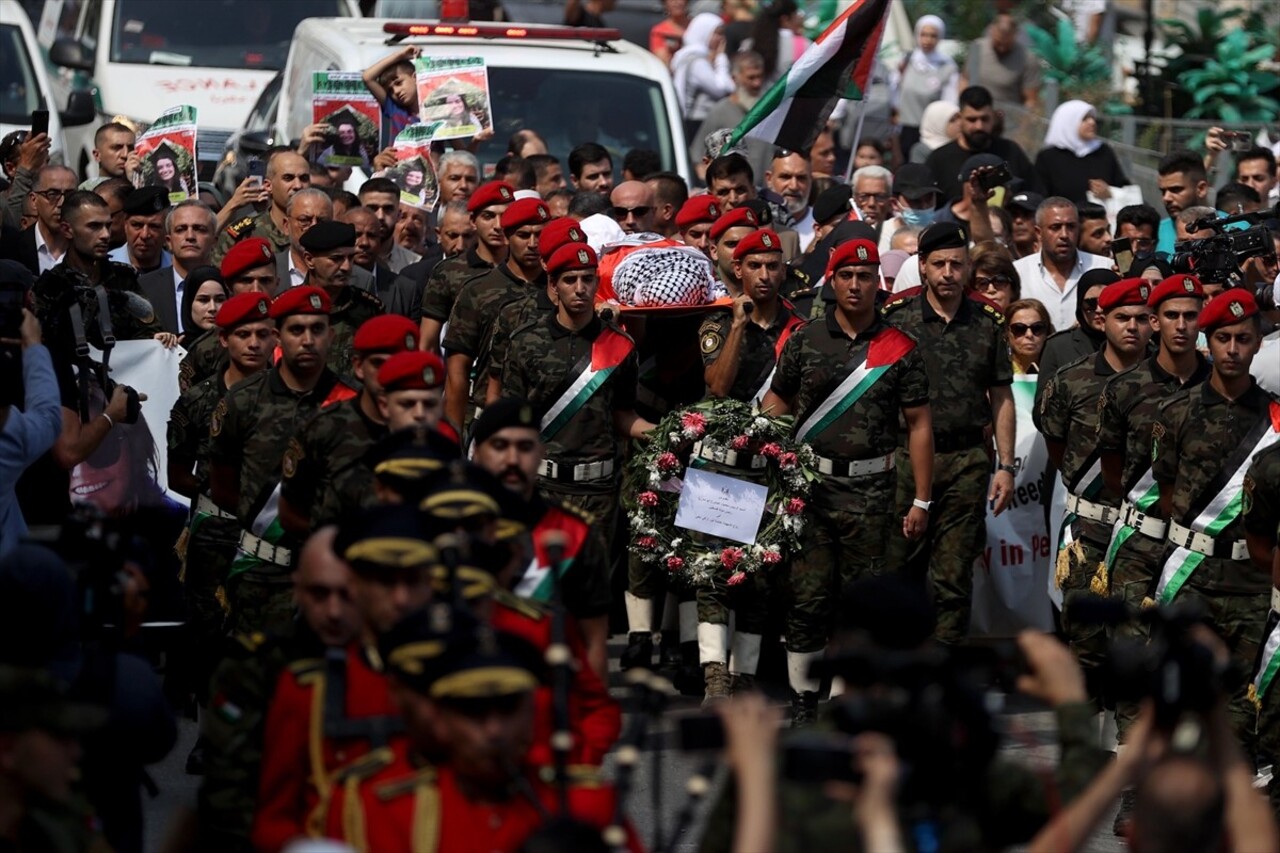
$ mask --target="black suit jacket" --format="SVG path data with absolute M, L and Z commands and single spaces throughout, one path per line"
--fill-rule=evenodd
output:
M 13 260 L 29 268 L 34 276 L 39 277 L 41 273 L 36 246 L 35 231 L 36 225 L 21 231 L 7 227 L 0 229 L 0 259 Z
M 171 264 L 138 276 L 139 285 L 145 298 L 150 302 L 158 320 L 164 330 L 175 334 L 179 333 L 178 322 L 179 307 L 174 284 L 174 269 Z

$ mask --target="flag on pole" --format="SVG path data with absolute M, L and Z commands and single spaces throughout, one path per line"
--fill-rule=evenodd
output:
M 840 98 L 861 100 L 868 86 L 891 0 L 854 0 L 794 63 L 785 75 L 771 87 L 736 127 L 725 147 L 734 146 L 747 136 L 793 150 L 809 150 Z

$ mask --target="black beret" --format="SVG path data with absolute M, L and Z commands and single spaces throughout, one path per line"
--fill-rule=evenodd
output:
M 773 220 L 773 213 L 767 200 L 760 198 L 745 200 L 740 206 L 752 210 L 756 216 L 759 227 L 766 227 L 772 224 Z
M 968 237 L 963 227 L 956 223 L 935 223 L 927 227 L 920 235 L 918 239 L 918 254 L 921 258 L 925 258 L 932 252 L 936 250 L 963 248 L 968 248 Z
M 345 247 L 355 247 L 355 230 L 353 226 L 347 223 L 330 220 L 324 220 L 315 224 L 303 234 L 299 241 L 302 248 L 310 253 L 317 253 L 326 252 Z
M 133 190 L 129 193 L 123 205 L 123 212 L 128 216 L 148 216 L 163 212 L 169 207 L 169 191 L 163 187 L 151 186 L 145 186 Z
M 473 441 L 478 444 L 482 443 L 497 432 L 512 426 L 538 429 L 539 425 L 532 406 L 527 400 L 516 398 L 502 398 L 487 406 L 475 421 L 473 427 Z
M 813 206 L 814 221 L 820 225 L 841 214 L 847 214 L 851 209 L 852 187 L 842 184 L 838 184 L 828 188 L 818 195 Z

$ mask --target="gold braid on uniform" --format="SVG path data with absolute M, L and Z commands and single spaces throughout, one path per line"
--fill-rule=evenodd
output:
M 185 581 L 187 548 L 190 534 L 190 527 L 188 526 L 183 528 L 182 532 L 175 544 L 174 551 L 180 562 L 180 568 L 178 579 L 180 583 Z
M 1109 593 L 1109 571 L 1105 559 L 1100 561 L 1093 577 L 1090 582 L 1090 589 L 1095 595 L 1106 597 Z
M 1057 558 L 1055 570 L 1055 584 L 1058 589 L 1062 589 L 1070 576 L 1072 562 L 1078 563 L 1083 561 L 1085 557 L 1083 545 L 1080 540 L 1076 539 L 1066 546 L 1060 549 Z

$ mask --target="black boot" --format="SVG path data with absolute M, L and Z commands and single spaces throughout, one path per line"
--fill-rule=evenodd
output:
M 802 728 L 813 724 L 816 720 L 819 697 L 817 692 L 807 691 L 797 693 L 792 691 L 792 713 L 791 728 Z
M 680 666 L 682 662 L 682 654 L 677 630 L 673 629 L 669 631 L 664 630 L 661 637 L 659 656 L 659 668 L 664 671 L 674 673 Z
M 672 680 L 674 686 L 681 695 L 699 697 L 704 694 L 704 671 L 699 659 L 698 646 L 696 641 L 680 643 L 680 660 Z
M 620 667 L 623 671 L 635 668 L 643 668 L 648 669 L 652 667 L 653 649 L 652 635 L 646 632 L 636 633 L 629 633 L 629 639 L 627 647 L 623 652 L 620 659 Z

